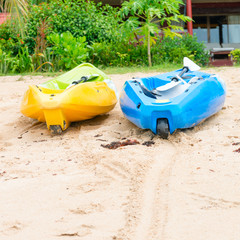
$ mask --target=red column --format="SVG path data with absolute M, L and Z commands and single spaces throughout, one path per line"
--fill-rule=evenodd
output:
M 191 18 L 192 18 L 192 5 L 191 0 L 187 0 L 186 3 L 187 7 L 186 5 L 187 9 L 187 16 Z M 193 28 L 192 21 L 188 22 L 187 21 L 187 25 L 188 33 L 191 35 L 193 35 Z

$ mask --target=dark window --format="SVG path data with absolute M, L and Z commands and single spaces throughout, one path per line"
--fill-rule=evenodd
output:
M 212 43 L 217 43 L 221 45 L 227 43 L 240 43 L 240 15 L 231 15 L 229 16 L 193 16 L 193 33 L 196 34 L 197 38 L 198 38 L 199 42 Z M 187 29 L 187 25 L 185 23 L 185 29 Z

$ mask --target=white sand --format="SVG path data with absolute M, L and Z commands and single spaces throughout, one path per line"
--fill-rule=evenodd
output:
M 17 81 L 20 76 L 8 77 L 0 77 L 0 209 L 0 240 L 59 240 L 64 239 L 79 240 L 236 240 L 240 239 L 240 153 L 234 152 L 240 145 L 231 145 L 240 141 L 240 69 L 232 67 L 210 68 L 207 72 L 218 73 L 227 83 L 227 97 L 224 108 L 218 113 L 193 129 L 176 131 L 168 140 L 163 140 L 146 130 L 141 130 L 125 119 L 118 104 L 109 114 L 87 121 L 71 124 L 70 128 L 61 136 L 51 136 L 44 124 L 25 117 L 19 112 L 21 99 L 29 84 L 38 84 L 48 79 L 41 77 L 24 77 Z M 102 148 L 100 144 L 106 144 L 123 138 L 139 140 L 140 145 L 122 147 L 114 150 Z M 158 73 L 110 75 L 120 92 L 124 81 L 133 77 L 150 76 Z M 141 143 L 152 139 L 156 143 L 149 148 Z

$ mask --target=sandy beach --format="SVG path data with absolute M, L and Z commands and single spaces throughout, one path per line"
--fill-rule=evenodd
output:
M 52 136 L 45 125 L 22 115 L 20 111 L 20 104 L 24 93 L 30 84 L 39 84 L 51 78 L 39 76 L 0 76 L 0 221 L 0 240 L 159 240 L 240 240 L 240 153 L 236 150 L 240 149 L 240 68 L 234 67 L 209 68 L 205 72 L 216 73 L 227 83 L 227 98 L 222 110 L 199 125 L 191 129 L 177 131 L 166 140 L 161 139 L 150 131 L 137 128 L 123 116 L 119 104 L 109 113 L 90 120 L 74 123 L 62 135 Z M 125 81 L 133 77 L 151 76 L 160 73 L 138 73 L 109 75 L 120 91 Z M 139 144 L 111 150 L 100 146 L 124 139 L 138 140 Z M 142 143 L 153 140 L 153 145 L 147 146 Z

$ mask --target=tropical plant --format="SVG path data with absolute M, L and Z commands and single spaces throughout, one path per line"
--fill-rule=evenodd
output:
M 93 63 L 92 64 L 100 66 L 116 66 L 120 67 L 138 65 L 140 66 L 147 65 L 147 60 L 144 54 L 145 50 L 146 52 L 146 48 L 144 45 L 140 45 L 134 46 L 133 44 L 129 44 L 129 42 L 125 40 L 123 40 L 118 42 L 118 44 L 117 44 L 113 42 L 108 43 L 108 42 L 95 43 L 90 47 L 89 56 L 89 61 Z
M 237 64 L 240 64 L 240 49 L 234 49 L 236 50 L 232 50 L 230 53 L 230 57 L 231 55 L 233 59 Z
M 40 71 L 48 70 L 49 72 L 49 64 L 52 68 L 53 66 L 53 64 L 51 62 L 47 61 L 49 55 L 49 51 L 47 51 L 48 44 L 46 36 L 50 33 L 49 28 L 50 22 L 46 19 L 42 20 L 41 20 L 39 27 L 37 29 L 37 37 L 33 40 L 35 40 L 35 47 L 33 56 L 33 60 L 34 66 L 36 70 L 34 71 L 38 71 L 40 68 Z
M 51 44 L 52 54 L 53 54 L 58 58 L 57 63 L 58 68 L 62 69 L 63 70 L 67 70 L 71 69 L 81 63 L 85 61 L 88 55 L 88 50 L 86 46 L 87 46 L 86 39 L 85 37 L 75 37 L 69 32 L 65 32 L 61 34 L 54 33 L 56 34 L 52 34 L 47 37 L 48 40 Z
M 175 63 L 182 63 L 183 57 L 187 57 L 191 59 L 195 62 L 202 66 L 206 66 L 209 62 L 210 56 L 208 51 L 206 51 L 206 47 L 203 42 L 198 42 L 196 35 L 192 36 L 188 34 L 183 34 L 182 37 L 175 37 L 173 38 L 169 37 L 165 37 L 161 39 L 157 40 L 156 44 L 154 45 L 152 49 L 153 59 L 153 63 L 155 64 L 159 64 L 164 62 Z
M 20 73 L 27 72 L 31 72 L 35 69 L 34 68 L 32 60 L 32 56 L 30 55 L 27 47 L 22 47 L 19 51 L 19 52 L 15 59 L 14 60 L 12 70 L 14 72 Z
M 146 46 L 147 44 L 147 50 L 149 66 L 153 65 L 152 64 L 151 59 L 151 46 L 155 43 L 160 30 L 164 33 L 165 36 L 175 36 L 180 34 L 175 31 L 184 29 L 179 25 L 173 23 L 179 23 L 179 21 L 189 21 L 191 18 L 181 15 L 179 11 L 180 5 L 183 4 L 182 0 L 129 0 L 124 2 L 120 11 L 120 15 L 124 18 L 129 18 L 121 24 L 127 32 L 133 34 L 140 36 L 144 36 L 143 41 Z
M 206 66 L 208 64 L 210 56 L 208 51 L 206 51 L 206 46 L 202 43 L 198 42 L 196 36 L 192 36 L 188 34 L 185 34 L 181 37 L 165 37 L 156 40 L 156 43 L 152 47 L 152 61 L 153 65 L 159 65 L 169 63 L 182 64 L 183 58 L 188 57 L 198 64 L 202 66 Z M 147 52 L 147 46 L 143 44 L 134 46 L 136 45 L 130 44 L 127 40 L 123 40 L 118 42 L 118 44 L 105 42 L 99 43 L 94 43 L 91 47 L 89 53 L 89 61 L 96 65 L 101 66 L 116 66 L 120 67 L 133 66 L 148 66 L 148 61 L 147 54 L 143 54 Z
M 4 52 L 1 48 L 0 51 L 0 73 L 2 74 L 6 74 L 10 72 L 11 72 L 11 68 L 13 61 L 14 63 L 14 58 L 12 57 L 11 56 L 10 52 Z
M 20 34 L 20 32 L 16 31 L 17 30 L 13 28 L 10 22 L 7 22 L 0 25 L 0 41 L 1 49 L 6 52 L 11 52 L 12 57 L 17 55 L 20 48 L 23 47 L 24 43 L 23 39 Z
M 45 20 L 51 23 L 48 27 L 48 32 L 60 34 L 69 30 L 74 37 L 81 37 L 85 36 L 88 44 L 94 42 L 113 41 L 117 42 L 119 34 L 118 32 L 119 24 L 119 18 L 117 13 L 117 9 L 107 5 L 103 6 L 99 3 L 99 5 L 91 1 L 79 0 L 72 1 L 68 0 L 53 0 L 48 3 L 43 3 L 39 5 L 29 5 L 29 17 L 26 24 L 26 31 L 28 34 L 26 40 L 28 46 L 31 53 L 34 52 L 36 38 L 38 33 L 38 29 L 44 19 Z
M 12 21 L 18 24 L 15 24 L 15 26 L 20 32 L 23 38 L 24 34 L 24 22 L 28 15 L 28 1 L 26 0 L 0 0 L 0 8 L 2 12 L 10 13 L 11 19 L 10 17 L 10 21 Z

